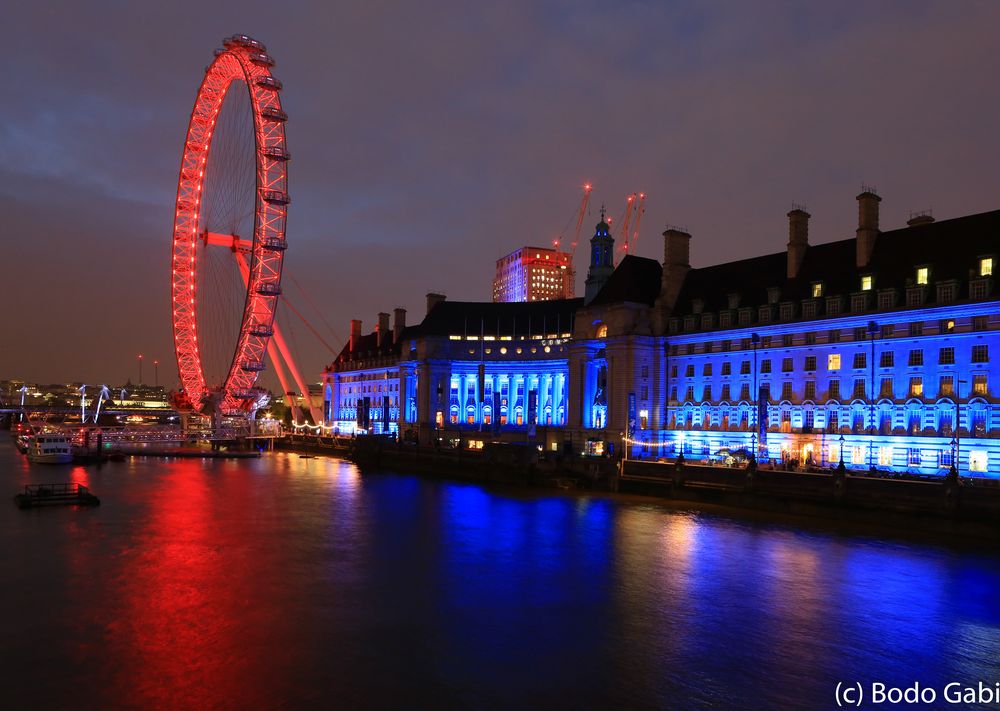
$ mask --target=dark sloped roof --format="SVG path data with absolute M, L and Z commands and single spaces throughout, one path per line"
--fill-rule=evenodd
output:
M 600 305 L 623 302 L 641 303 L 652 306 L 660 293 L 662 273 L 662 265 L 655 260 L 627 254 L 622 260 L 602 288 L 590 303 L 590 305 Z
M 486 335 L 546 334 L 571 331 L 576 310 L 582 305 L 582 298 L 528 302 L 470 302 L 442 301 L 436 304 L 420 324 L 403 332 L 406 338 L 432 335 L 443 336 L 459 334 L 477 335 L 482 330 Z
M 356 358 L 368 358 L 399 353 L 401 348 L 399 343 L 393 344 L 393 330 L 387 330 L 384 335 L 381 346 L 378 345 L 378 334 L 374 331 L 359 338 L 353 354 Z M 336 358 L 337 363 L 351 359 L 350 341 L 348 340 Z
M 856 239 L 851 239 L 808 246 L 797 278 L 787 279 L 787 253 L 783 252 L 691 270 L 686 277 L 674 309 L 674 315 L 692 314 L 694 299 L 700 299 L 706 312 L 728 309 L 728 293 L 740 293 L 739 307 L 755 307 L 767 303 L 767 289 L 775 287 L 780 289 L 779 301 L 797 301 L 811 297 L 811 283 L 823 282 L 825 296 L 838 294 L 847 295 L 860 290 L 860 275 L 871 274 L 874 278 L 874 290 L 893 288 L 901 290 L 913 284 L 918 266 L 929 266 L 931 286 L 936 281 L 955 279 L 961 284 L 957 298 L 968 296 L 967 282 L 979 256 L 1000 253 L 1000 210 L 883 232 L 878 235 L 868 267 L 856 268 Z M 936 294 L 930 289 L 927 303 L 933 303 Z

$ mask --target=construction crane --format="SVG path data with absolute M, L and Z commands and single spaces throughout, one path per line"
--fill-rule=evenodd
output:
M 638 195 L 639 199 L 637 204 L 636 211 L 635 223 L 632 236 L 628 243 L 628 253 L 634 254 L 636 250 L 636 246 L 639 234 L 642 216 L 645 210 L 644 203 L 646 195 L 640 192 Z
M 627 196 L 624 214 L 620 223 L 621 227 L 615 236 L 621 243 L 621 249 L 624 255 L 629 253 L 629 226 L 635 210 L 637 194 L 633 193 Z
M 593 187 L 589 182 L 582 185 L 583 193 L 576 218 L 576 223 L 572 242 L 568 251 L 571 258 L 570 266 L 567 277 L 570 286 L 569 293 L 574 296 L 576 285 L 575 256 L 579 242 L 583 223 L 589 204 L 590 195 Z M 561 248 L 562 242 L 561 235 L 552 242 L 557 251 Z

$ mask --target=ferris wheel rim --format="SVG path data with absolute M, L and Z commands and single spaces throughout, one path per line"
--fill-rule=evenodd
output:
M 224 100 L 234 81 L 242 81 L 249 95 L 253 121 L 256 180 L 253 235 L 249 250 L 250 263 L 241 265 L 247 287 L 239 333 L 227 374 L 217 393 L 222 414 L 233 415 L 246 412 L 256 399 L 256 381 L 264 366 L 264 356 L 270 342 L 281 284 L 288 200 L 287 175 L 288 156 L 284 127 L 287 117 L 280 103 L 281 83 L 269 72 L 274 63 L 260 42 L 241 34 L 225 39 L 224 48 L 217 50 L 197 93 L 184 142 L 175 208 L 171 266 L 171 295 L 174 344 L 181 390 L 191 410 L 204 411 L 207 396 L 214 391 L 207 384 L 198 339 L 196 260 L 203 192 L 216 122 Z

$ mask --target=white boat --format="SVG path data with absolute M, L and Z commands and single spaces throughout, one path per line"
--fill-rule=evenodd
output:
M 32 437 L 28 445 L 27 455 L 29 460 L 34 463 L 59 464 L 71 463 L 73 459 L 71 448 L 70 438 L 64 435 L 51 433 L 40 433 Z

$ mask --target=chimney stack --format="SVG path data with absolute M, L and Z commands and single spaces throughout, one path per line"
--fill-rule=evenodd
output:
M 389 329 L 389 324 L 390 314 L 381 311 L 378 315 L 378 323 L 376 328 L 377 340 L 377 346 L 381 348 L 386 337 L 386 333 Z
M 398 343 L 406 324 L 406 309 L 400 308 L 394 308 L 393 343 Z
M 689 256 L 691 235 L 687 231 L 670 227 L 663 233 L 664 241 L 664 258 L 661 287 L 660 301 L 669 310 L 673 308 L 687 273 L 690 269 L 690 260 Z
M 787 279 L 793 279 L 797 277 L 808 247 L 808 221 L 811 215 L 799 206 L 793 206 L 793 208 L 787 215 L 789 222 L 789 239 L 787 247 Z
M 426 311 L 428 315 L 438 303 L 443 301 L 447 298 L 444 294 L 436 293 L 426 293 Z
M 352 319 L 350 322 L 350 336 L 349 349 L 352 354 L 355 351 L 359 344 L 362 328 L 362 320 Z
M 862 186 L 862 192 L 856 197 L 859 207 L 859 220 L 856 235 L 856 267 L 861 268 L 868 267 L 879 231 L 879 204 L 881 199 L 875 192 L 873 188 Z

